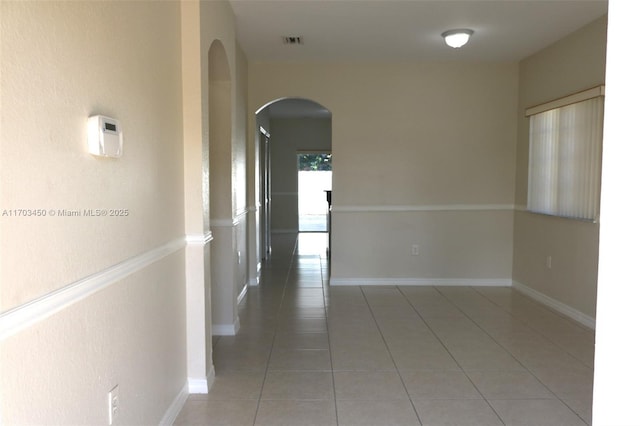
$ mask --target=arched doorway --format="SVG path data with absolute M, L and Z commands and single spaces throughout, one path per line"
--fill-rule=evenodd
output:
M 234 335 L 240 326 L 237 320 L 237 296 L 235 286 L 235 274 L 236 256 L 234 230 L 232 158 L 232 130 L 231 117 L 232 83 L 227 55 L 221 42 L 217 40 L 212 43 L 208 53 L 208 66 L 209 134 L 209 176 L 210 224 L 214 238 L 211 251 L 212 283 L 212 335 Z
M 270 251 L 270 233 L 297 233 L 300 229 L 299 222 L 298 154 L 304 152 L 331 153 L 332 114 L 326 107 L 312 100 L 301 98 L 282 98 L 266 104 L 256 112 L 256 154 L 257 158 L 255 175 L 257 182 L 257 228 L 258 252 L 264 262 Z

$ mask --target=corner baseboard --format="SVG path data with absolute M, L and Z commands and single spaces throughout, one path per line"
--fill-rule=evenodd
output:
M 233 324 L 212 324 L 212 336 L 232 336 L 236 335 L 240 328 L 239 320 L 240 319 L 236 318 Z
M 493 286 L 508 287 L 512 285 L 511 279 L 457 279 L 445 278 L 441 279 L 435 278 L 338 278 L 330 277 L 330 285 L 335 286 Z
M 173 425 L 186 401 L 188 397 L 189 384 L 186 383 L 176 396 L 168 408 L 164 415 L 159 424 L 161 426 L 169 426 Z
M 513 283 L 513 287 L 518 291 L 554 310 L 566 316 L 591 329 L 595 329 L 596 323 L 596 319 L 589 316 L 579 311 L 536 290 L 524 284 L 514 280 Z
M 215 370 L 212 368 L 207 375 L 208 376 L 204 379 L 188 378 L 188 394 L 208 394 L 210 389 L 213 385 L 215 374 Z

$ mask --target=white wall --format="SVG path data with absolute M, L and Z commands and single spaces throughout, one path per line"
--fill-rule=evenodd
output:
M 508 283 L 511 278 L 518 64 L 458 63 L 365 64 L 283 64 L 261 63 L 249 65 L 249 83 L 250 109 L 255 109 L 272 100 L 284 97 L 303 97 L 320 103 L 332 112 L 333 191 L 332 283 L 397 283 L 398 279 L 416 283 L 444 282 L 457 283 Z M 420 256 L 410 256 L 411 244 L 420 244 Z
M 518 146 L 516 192 L 516 203 L 523 208 L 515 214 L 513 278 L 518 284 L 559 302 L 580 314 L 584 314 L 588 323 L 595 319 L 599 224 L 529 213 L 524 210 L 527 200 L 528 152 L 528 121 L 524 115 L 525 108 L 565 96 L 604 83 L 605 73 L 606 30 L 607 20 L 605 16 L 526 59 L 520 63 L 518 129 Z M 548 269 L 545 262 L 549 255 L 552 259 L 552 268 Z
M 0 217 L 1 248 L 0 299 L 2 338 L 0 353 L 1 422 L 7 424 L 107 424 L 107 392 L 117 383 L 120 388 L 120 424 L 158 424 L 186 385 L 184 258 L 181 43 L 180 4 L 175 2 L 1 2 L 1 80 L 2 94 L 0 154 L 0 209 L 45 209 L 47 217 Z M 119 159 L 95 158 L 86 151 L 86 120 L 92 114 L 104 114 L 120 120 L 124 134 L 124 156 Z M 61 209 L 127 209 L 127 217 L 59 217 Z
M 607 66 L 605 108 L 602 192 L 601 208 L 602 220 L 600 237 L 599 280 L 598 292 L 593 410 L 593 426 L 621 425 L 630 426 L 638 424 L 637 397 L 637 385 L 640 378 L 640 370 L 628 367 L 640 359 L 640 341 L 636 338 L 637 304 L 640 293 L 637 275 L 638 256 L 635 245 L 640 237 L 640 226 L 636 213 L 640 208 L 640 202 L 637 197 L 629 197 L 629 188 L 636 187 L 640 182 L 640 169 L 637 164 L 640 148 L 635 137 L 637 124 L 637 112 L 633 104 L 640 94 L 637 78 L 640 73 L 639 53 L 635 46 L 634 36 L 637 19 L 640 14 L 640 3 L 621 0 L 611 0 L 609 4 L 609 24 L 607 48 Z

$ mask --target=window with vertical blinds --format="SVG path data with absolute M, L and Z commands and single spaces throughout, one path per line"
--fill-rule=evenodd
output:
M 603 117 L 603 87 L 596 91 L 592 90 L 576 99 L 587 97 L 586 101 L 567 98 L 566 103 L 561 100 L 546 104 L 549 108 L 541 106 L 526 110 L 530 120 L 529 158 L 528 210 L 533 212 L 586 220 L 597 220 L 600 187 Z

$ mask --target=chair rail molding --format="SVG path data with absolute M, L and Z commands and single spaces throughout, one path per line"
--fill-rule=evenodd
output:
M 183 236 L 112 266 L 108 268 L 81 279 L 52 292 L 44 295 L 0 314 L 0 341 L 18 333 L 22 330 L 57 313 L 78 302 L 120 281 L 126 277 L 184 248 L 188 239 Z

